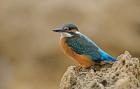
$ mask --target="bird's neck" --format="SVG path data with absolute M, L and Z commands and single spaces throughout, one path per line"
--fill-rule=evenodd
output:
M 60 38 L 68 37 L 70 37 L 74 36 L 69 33 L 63 32 L 59 34 L 61 35 Z

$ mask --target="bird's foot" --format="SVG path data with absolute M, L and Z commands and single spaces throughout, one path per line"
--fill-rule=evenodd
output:
M 90 67 L 92 66 L 87 66 L 79 65 L 75 67 L 74 70 L 78 73 L 81 71 L 86 71 L 92 68 Z
M 79 65 L 77 66 L 73 69 L 77 72 L 79 72 L 82 67 L 83 66 Z
M 100 64 L 101 66 L 106 64 L 110 64 L 111 65 L 115 63 L 111 61 L 101 61 Z
M 101 65 L 105 65 L 107 63 L 105 61 L 101 61 L 100 64 Z
M 111 65 L 113 65 L 115 63 L 113 62 L 107 62 Z

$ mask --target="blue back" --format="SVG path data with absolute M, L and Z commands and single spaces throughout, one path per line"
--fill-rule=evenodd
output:
M 73 51 L 74 51 L 79 54 L 81 55 L 85 55 L 90 56 L 91 60 L 96 61 L 115 61 L 116 59 L 112 57 L 108 54 L 99 48 L 94 42 L 84 35 L 82 34 L 78 35 L 80 34 L 77 34 L 71 37 L 67 37 L 66 39 L 66 43 L 69 44 L 67 45 L 73 49 Z

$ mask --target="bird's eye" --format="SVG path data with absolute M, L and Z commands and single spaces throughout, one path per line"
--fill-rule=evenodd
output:
M 68 31 L 70 29 L 67 27 L 63 27 L 65 28 L 63 29 Z

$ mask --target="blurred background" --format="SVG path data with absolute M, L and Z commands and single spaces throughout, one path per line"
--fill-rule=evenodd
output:
M 140 58 L 140 1 L 138 0 L 0 0 L 0 89 L 58 89 L 61 78 L 67 67 L 71 65 L 75 65 L 75 62 L 64 55 L 59 46 L 58 42 L 59 38 L 59 34 L 52 32 L 52 29 L 62 26 L 63 24 L 71 22 L 77 24 L 81 32 L 85 34 L 91 38 L 103 49 L 107 52 L 116 57 L 122 53 L 127 50 L 135 57 Z

